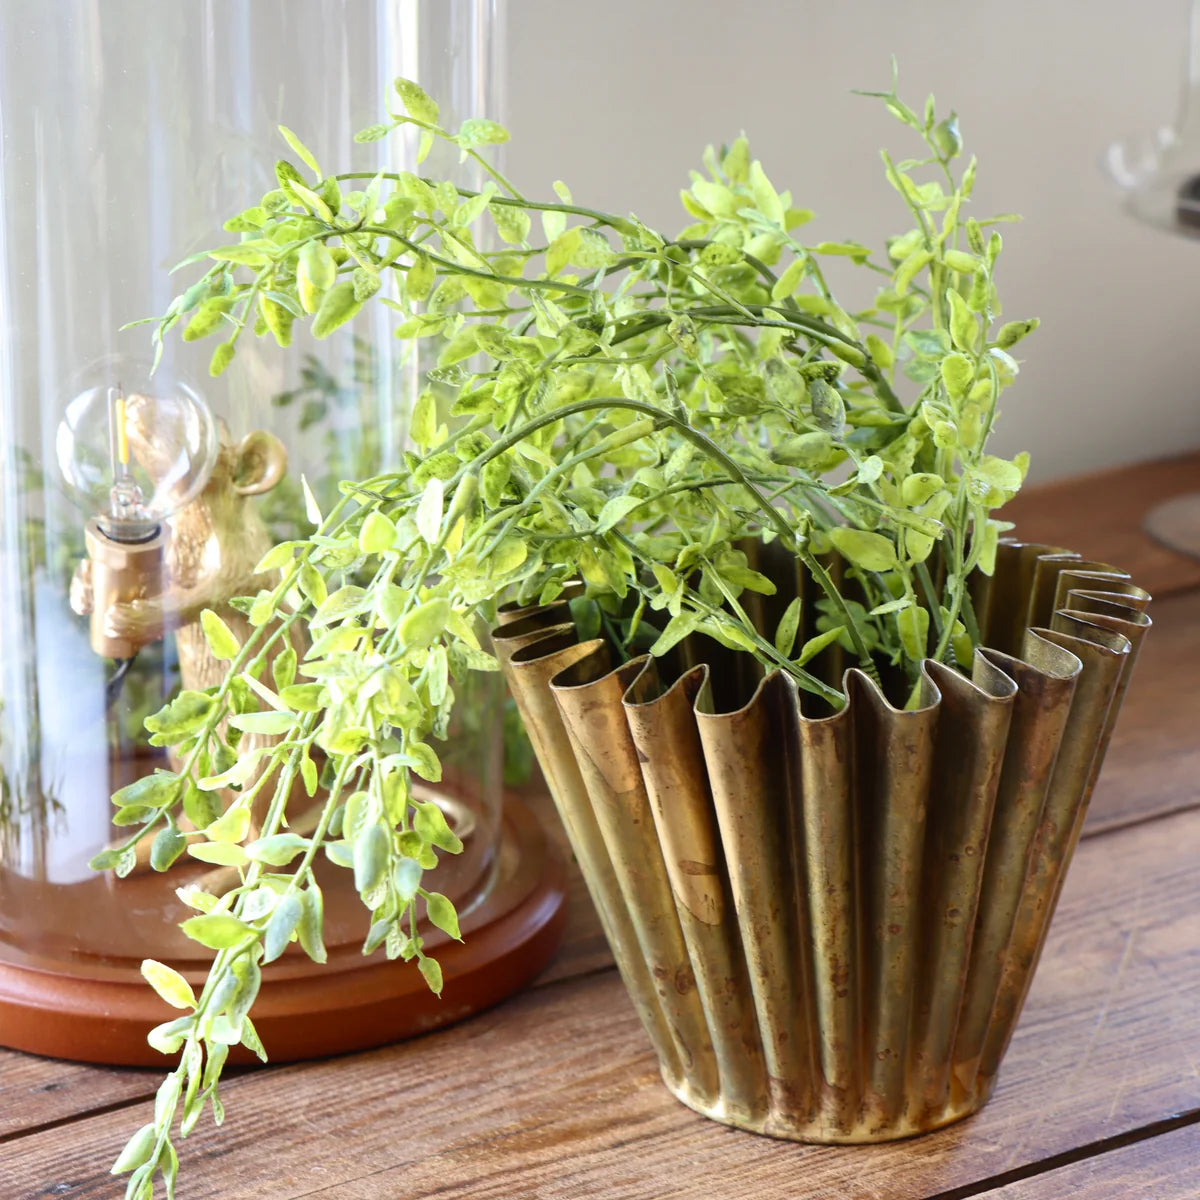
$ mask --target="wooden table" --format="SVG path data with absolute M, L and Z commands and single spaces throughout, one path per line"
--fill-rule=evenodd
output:
M 180 1200 L 451 1198 L 482 1200 L 793 1198 L 943 1200 L 986 1194 L 995 1200 L 1182 1200 L 1200 1194 L 1200 565 L 1155 546 L 1139 531 L 1141 513 L 1159 499 L 1200 487 L 1200 453 L 1060 484 L 1022 496 L 1011 506 L 1022 537 L 1059 543 L 1123 566 L 1155 594 L 1154 620 L 1033 989 L 991 1103 L 975 1118 L 919 1140 L 865 1148 L 811 1147 L 762 1139 L 708 1122 L 674 1101 L 660 1084 L 652 1054 L 619 981 L 580 882 L 575 880 L 567 941 L 553 966 L 530 991 L 462 1025 L 399 1045 L 346 1058 L 242 1073 L 222 1089 L 230 1120 L 221 1131 L 204 1122 L 184 1145 Z M 157 1073 L 91 1068 L 0 1051 L 0 1199 L 122 1196 L 106 1169 L 126 1136 L 148 1119 Z

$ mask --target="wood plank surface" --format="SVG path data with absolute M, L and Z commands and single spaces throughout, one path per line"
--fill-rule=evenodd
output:
M 1189 812 L 1091 838 L 1080 847 L 1030 1001 L 992 1101 L 978 1117 L 912 1143 L 856 1148 L 808 1147 L 764 1139 L 717 1126 L 677 1104 L 660 1085 L 650 1050 L 614 971 L 542 987 L 452 1030 L 368 1054 L 240 1076 L 223 1089 L 231 1122 L 220 1132 L 203 1126 L 183 1148 L 187 1200 L 323 1197 L 351 1200 L 433 1195 L 464 1200 L 558 1200 L 579 1195 L 604 1200 L 807 1197 L 904 1200 L 977 1185 L 1005 1172 L 1200 1108 L 1200 888 L 1200 812 Z M 17 1139 L 0 1156 L 0 1194 L 7 1200 L 52 1196 L 100 1198 L 114 1195 L 105 1167 L 116 1147 L 148 1114 L 148 1105 L 79 1122 L 66 1138 L 59 1129 Z
M 0 1142 L 20 1132 L 60 1122 L 76 1115 L 145 1097 L 152 1093 L 158 1082 L 158 1073 L 128 1069 L 103 1068 L 36 1057 L 0 1048 Z
M 1194 1200 L 1200 1192 L 1200 1124 L 1193 1124 L 986 1193 L 987 1200 Z
M 1029 541 L 1050 543 L 1117 565 L 1133 575 L 1137 583 L 1159 597 L 1178 591 L 1200 586 L 1200 560 L 1173 552 L 1153 541 L 1142 529 L 1141 521 L 1150 507 L 1181 494 L 1200 491 L 1200 451 L 1179 457 L 1132 465 L 1085 476 L 1074 477 L 1019 493 L 999 515 L 1017 523 L 1013 535 Z

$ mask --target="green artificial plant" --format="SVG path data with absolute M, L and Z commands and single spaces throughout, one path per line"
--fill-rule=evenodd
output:
M 128 871 L 137 840 L 156 829 L 154 865 L 164 870 L 182 853 L 238 869 L 240 884 L 221 896 L 187 888 L 185 932 L 216 956 L 199 997 L 170 967 L 148 961 L 146 978 L 182 1015 L 151 1033 L 151 1044 L 179 1061 L 159 1090 L 154 1119 L 132 1138 L 113 1170 L 131 1172 L 128 1196 L 150 1197 L 158 1173 L 172 1190 L 177 1169 L 173 1122 L 187 1135 L 207 1105 L 222 1120 L 218 1082 L 230 1045 L 263 1051 L 249 1014 L 265 967 L 294 942 L 322 962 L 322 898 L 312 870 L 319 855 L 347 868 L 373 918 L 363 951 L 413 960 L 435 992 L 442 972 L 422 946 L 419 917 L 457 937 L 454 907 L 428 884 L 440 854 L 461 848 L 437 806 L 414 799 L 411 776 L 435 781 L 457 680 L 497 665 L 480 636 L 500 600 L 547 604 L 579 577 L 615 648 L 647 643 L 655 656 L 697 631 L 783 672 L 833 711 L 845 698 L 805 666 L 833 640 L 873 679 L 883 666 L 915 683 L 924 657 L 968 667 L 978 636 L 966 583 L 973 571 L 991 572 L 1002 524 L 992 514 L 1020 488 L 1027 462 L 986 453 L 1000 394 L 1018 372 L 1011 350 L 1038 322 L 997 323 L 998 220 L 968 217 L 977 165 L 963 161 L 957 118 L 907 107 L 892 90 L 877 94 L 921 146 L 918 157 L 882 163 L 909 225 L 879 256 L 857 241 L 808 241 L 801 232 L 813 215 L 775 187 L 743 138 L 707 153 L 681 197 L 690 222 L 677 237 L 577 203 L 560 182 L 553 202 L 528 200 L 480 151 L 509 137 L 499 124 L 475 118 L 445 129 L 436 103 L 411 81 L 396 80 L 397 112 L 356 136 L 368 142 L 417 126 L 422 160 L 436 140 L 452 142 L 488 174 L 480 192 L 409 172 L 327 175 L 291 131 L 282 130 L 294 157 L 276 164 L 278 186 L 224 225 L 238 239 L 193 258 L 207 267 L 158 321 L 153 337 L 218 338 L 211 373 L 227 370 L 243 337 L 266 336 L 288 347 L 296 321 L 324 338 L 371 304 L 394 310 L 396 337 L 437 347 L 437 367 L 411 409 L 410 450 L 385 473 L 342 483 L 340 499 L 325 513 L 306 492 L 312 534 L 276 545 L 257 570 L 278 572 L 278 585 L 243 602 L 255 633 L 242 645 L 214 613 L 204 617 L 211 650 L 229 664 L 224 682 L 206 692 L 185 691 L 146 722 L 156 744 L 172 747 L 182 767 L 141 780 L 114 797 L 129 843 L 99 856 L 96 867 Z M 754 627 L 739 597 L 773 588 L 734 545 L 744 537 L 779 543 L 804 563 L 820 588 L 818 634 L 800 645 L 798 600 L 772 631 Z M 286 807 L 296 779 L 321 806 L 315 830 L 289 831 Z M 854 303 L 839 302 L 825 276 L 833 259 L 851 264 L 864 290 Z M 843 593 L 824 565 L 833 550 L 848 564 Z M 212 820 L 211 793 L 234 788 L 236 801 Z M 273 742 L 239 754 L 241 734 L 273 735 Z M 307 653 L 281 648 L 296 625 L 306 634 Z M 179 827 L 186 816 L 206 834 L 190 844 Z M 254 803 L 267 812 L 250 834 Z

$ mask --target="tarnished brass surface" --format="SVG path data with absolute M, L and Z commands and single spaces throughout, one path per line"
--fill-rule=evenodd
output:
M 1002 544 L 994 578 L 977 581 L 972 592 L 984 640 L 970 676 L 927 660 L 918 704 L 902 711 L 862 671 L 845 671 L 846 707 L 832 714 L 780 674 L 722 679 L 708 660 L 711 643 L 684 643 L 670 661 L 642 657 L 620 664 L 602 640 L 578 644 L 566 604 L 506 614 L 495 644 L 627 985 L 657 1052 L 665 1081 L 677 1098 L 713 1119 L 775 1136 L 818 1142 L 869 1142 L 915 1135 L 966 1116 L 986 1102 L 1024 1001 L 1148 619 L 1148 595 L 1119 571 L 1052 547 Z M 806 583 L 791 564 L 756 562 L 781 588 L 762 621 Z

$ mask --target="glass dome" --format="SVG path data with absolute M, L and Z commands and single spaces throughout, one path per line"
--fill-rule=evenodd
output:
M 404 355 L 380 310 L 325 341 L 279 348 L 247 337 L 233 367 L 215 381 L 207 375 L 211 348 L 170 337 L 150 378 L 151 326 L 129 324 L 164 312 L 178 288 L 171 265 L 223 237 L 214 220 L 247 206 L 273 186 L 275 161 L 290 154 L 276 127 L 285 122 L 331 167 L 372 173 L 402 157 L 395 142 L 356 145 L 352 133 L 377 121 L 394 76 L 415 78 L 440 99 L 449 119 L 498 112 L 498 35 L 495 0 L 337 3 L 332 0 L 82 0 L 78 4 L 4 5 L 0 12 L 0 590 L 0 964 L 103 979 L 152 957 L 200 972 L 202 951 L 180 933 L 176 890 L 207 869 L 202 862 L 154 873 L 142 853 L 127 876 L 89 870 L 88 861 L 124 834 L 111 823 L 110 793 L 166 763 L 141 724 L 180 688 L 214 683 L 220 669 L 197 636 L 199 607 L 226 611 L 266 547 L 305 528 L 301 475 L 321 497 L 399 457 L 424 363 Z M 448 745 L 446 783 L 432 793 L 464 836 L 466 851 L 441 868 L 439 886 L 466 916 L 487 899 L 494 880 L 501 823 L 502 729 L 498 676 L 478 674 L 459 694 L 460 719 Z M 328 907 L 326 942 L 361 945 L 366 917 L 353 894 L 344 905 L 337 893 Z M 427 167 L 477 185 L 469 164 L 431 159 Z

